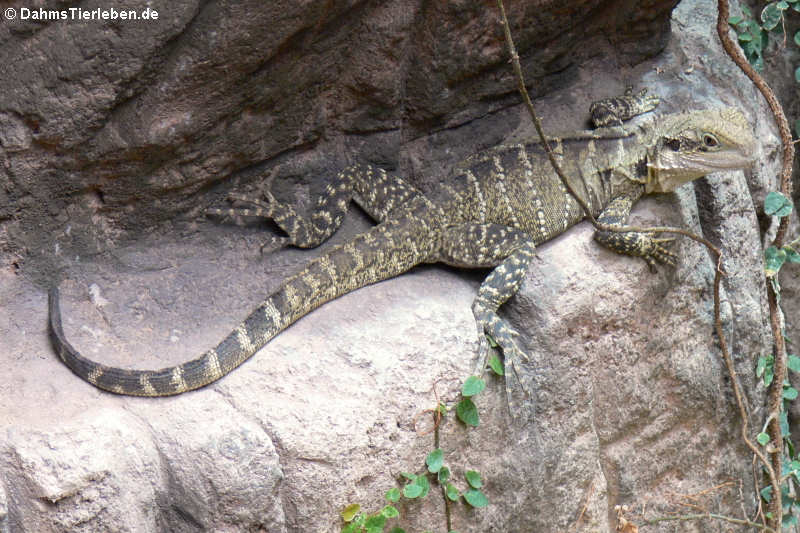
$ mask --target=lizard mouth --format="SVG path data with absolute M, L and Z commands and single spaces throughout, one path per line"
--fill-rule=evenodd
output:
M 743 153 L 737 150 L 727 150 L 711 153 L 704 152 L 684 153 L 662 153 L 658 155 L 654 163 L 648 163 L 648 177 L 646 185 L 646 192 L 672 192 L 683 184 L 703 176 L 716 172 L 743 169 L 751 166 L 755 159 L 752 155 Z

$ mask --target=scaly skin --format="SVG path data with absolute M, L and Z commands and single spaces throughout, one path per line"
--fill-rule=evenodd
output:
M 557 236 L 582 219 L 585 214 L 554 173 L 539 142 L 497 147 L 467 159 L 441 188 L 438 198 L 428 198 L 410 184 L 373 166 L 361 165 L 343 170 L 329 186 L 309 218 L 301 217 L 294 209 L 266 194 L 265 201 L 236 198 L 248 207 L 207 210 L 212 215 L 265 217 L 274 220 L 287 234 L 286 242 L 305 249 L 319 245 L 339 228 L 351 198 L 379 223 L 368 231 L 314 259 L 300 272 L 290 277 L 217 346 L 192 361 L 158 370 L 133 370 L 111 367 L 84 358 L 67 340 L 62 329 L 57 288 L 50 289 L 50 329 L 55 348 L 62 361 L 79 376 L 98 387 L 121 395 L 162 396 L 177 394 L 205 386 L 232 371 L 287 326 L 320 305 L 360 287 L 401 274 L 418 264 L 440 262 L 462 267 L 493 269 L 484 281 L 473 304 L 482 361 L 487 352 L 486 334 L 502 347 L 507 362 L 526 357 L 514 340 L 516 333 L 497 314 L 498 308 L 518 290 L 537 245 Z M 743 115 L 735 109 L 709 110 L 659 117 L 632 128 L 620 127 L 623 121 L 655 108 L 659 100 L 644 93 L 628 93 L 593 104 L 592 113 L 597 129 L 552 139 L 553 147 L 571 184 L 601 222 L 614 226 L 625 225 L 633 204 L 646 192 L 666 192 L 713 171 L 744 168 L 750 164 L 755 141 Z M 675 256 L 662 246 L 666 241 L 645 233 L 597 232 L 596 241 L 617 252 L 644 258 L 649 264 L 674 262 Z

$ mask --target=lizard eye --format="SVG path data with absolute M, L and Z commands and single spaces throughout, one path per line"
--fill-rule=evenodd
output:
M 714 135 L 709 133 L 705 133 L 702 138 L 703 145 L 707 148 L 715 148 L 719 145 L 719 141 Z

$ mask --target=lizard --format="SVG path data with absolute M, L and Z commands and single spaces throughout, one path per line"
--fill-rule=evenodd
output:
M 426 195 L 406 181 L 373 165 L 355 165 L 342 170 L 327 187 L 310 216 L 304 216 L 266 191 L 261 199 L 232 196 L 230 208 L 208 208 L 207 215 L 269 218 L 284 231 L 283 243 L 302 248 L 317 247 L 338 229 L 352 199 L 378 224 L 310 261 L 301 271 L 289 277 L 214 348 L 187 362 L 154 371 L 111 367 L 82 356 L 67 340 L 62 326 L 57 285 L 49 290 L 49 331 L 57 355 L 74 373 L 95 386 L 117 394 L 154 397 L 177 394 L 204 387 L 231 372 L 292 323 L 324 303 L 366 285 L 397 276 L 420 264 L 440 262 L 458 267 L 491 269 L 479 288 L 472 307 L 478 331 L 480 360 L 488 355 L 488 337 L 497 342 L 507 362 L 526 358 L 516 339 L 518 334 L 498 313 L 499 308 L 519 290 L 537 245 L 562 234 L 586 215 L 551 167 L 541 141 L 498 146 L 465 159 L 435 193 Z M 624 122 L 655 109 L 660 100 L 645 90 L 635 94 L 630 88 L 623 95 L 602 100 L 589 107 L 595 128 L 548 140 L 571 185 L 601 224 L 624 226 L 634 203 L 644 194 L 669 192 L 686 183 L 716 171 L 749 167 L 756 144 L 749 123 L 738 109 L 728 107 L 652 116 L 630 126 Z M 659 238 L 648 232 L 595 231 L 594 240 L 617 253 L 643 258 L 649 265 L 674 264 L 677 256 L 668 249 L 669 238 Z

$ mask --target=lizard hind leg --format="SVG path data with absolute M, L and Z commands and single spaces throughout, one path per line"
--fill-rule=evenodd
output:
M 299 214 L 292 205 L 278 201 L 268 190 L 263 193 L 264 201 L 239 195 L 230 195 L 229 199 L 239 205 L 228 209 L 211 208 L 206 210 L 206 214 L 231 217 L 235 220 L 245 217 L 257 217 L 271 220 L 286 233 L 287 237 L 276 240 L 302 248 L 312 248 L 318 246 L 332 235 L 341 225 L 348 208 L 349 203 L 352 198 L 376 221 L 381 222 L 415 198 L 422 195 L 419 191 L 402 180 L 372 165 L 353 165 L 339 172 L 334 180 L 326 186 L 324 194 L 319 197 L 309 217 Z
M 516 416 L 522 406 L 513 397 L 522 393 L 524 405 L 531 403 L 532 393 L 520 378 L 519 365 L 529 359 L 517 341 L 518 333 L 498 313 L 499 307 L 518 291 L 523 281 L 535 250 L 535 245 L 528 235 L 518 229 L 492 224 L 465 224 L 447 228 L 444 232 L 438 258 L 441 262 L 464 267 L 495 267 L 482 283 L 471 308 L 475 317 L 479 343 L 478 364 L 476 373 L 480 374 L 485 366 L 489 348 L 487 335 L 502 349 L 505 361 L 506 391 L 510 412 Z

